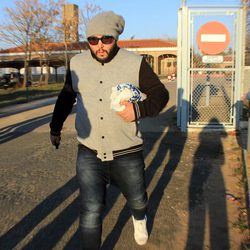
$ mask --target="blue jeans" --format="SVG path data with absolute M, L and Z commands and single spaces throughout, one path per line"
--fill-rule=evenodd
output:
M 147 201 L 147 195 L 145 185 L 144 170 L 145 166 L 142 151 L 121 156 L 116 157 L 111 161 L 102 162 L 96 155 L 96 154 L 80 144 L 78 148 L 77 165 L 77 176 L 80 188 L 80 227 L 83 249 L 99 249 L 101 244 L 102 224 L 102 214 L 105 204 L 107 184 L 111 184 L 116 185 L 125 197 L 135 219 L 143 219 L 146 213 Z

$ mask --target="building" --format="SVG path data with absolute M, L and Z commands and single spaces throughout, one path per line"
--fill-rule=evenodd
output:
M 137 40 L 131 39 L 133 40 L 122 40 L 118 41 L 118 45 L 122 48 L 132 51 L 141 55 L 146 59 L 153 69 L 156 74 L 160 76 L 166 76 L 169 74 L 176 73 L 177 59 L 177 46 L 176 42 L 160 39 L 143 39 Z
M 175 43 L 159 39 L 141 39 L 139 40 L 122 40 L 118 41 L 118 46 L 141 55 L 148 61 L 156 74 L 163 77 L 176 72 L 176 62 L 177 48 Z M 29 64 L 32 68 L 33 80 L 35 75 L 40 75 L 41 71 L 45 73 L 45 70 L 40 66 L 41 62 L 44 67 L 48 65 L 51 68 L 50 73 L 55 75 L 60 74 L 58 75 L 64 74 L 64 67 L 67 61 L 75 55 L 89 48 L 86 42 L 70 42 L 68 43 L 51 43 L 46 54 L 44 51 L 39 51 L 38 47 L 31 54 L 31 58 Z M 14 71 L 22 71 L 24 63 L 24 49 L 21 45 L 20 47 L 11 48 L 0 51 L 0 68 L 4 71 Z M 66 59 L 66 53 L 68 58 Z

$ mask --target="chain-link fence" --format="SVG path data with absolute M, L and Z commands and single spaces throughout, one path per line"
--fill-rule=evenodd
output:
M 201 127 L 205 126 L 216 127 L 237 127 L 239 120 L 241 82 L 243 45 L 243 35 L 242 31 L 243 23 L 243 13 L 242 6 L 240 1 L 222 1 L 192 1 L 193 6 L 189 4 L 182 7 L 181 12 L 181 26 L 179 26 L 179 48 L 182 48 L 179 54 L 182 59 L 177 62 L 182 68 L 181 73 L 181 81 L 177 81 L 178 89 L 178 95 L 181 99 L 178 103 L 182 107 L 178 109 L 178 123 L 184 132 L 186 123 L 188 127 Z
M 225 124 L 231 124 L 231 108 L 233 105 L 233 90 L 232 86 L 234 77 L 234 73 L 231 71 L 193 71 L 191 74 L 192 83 L 191 88 L 191 101 L 192 103 L 190 112 L 190 116 L 191 124 L 197 123 L 201 124 L 206 123 L 216 116 L 218 122 Z

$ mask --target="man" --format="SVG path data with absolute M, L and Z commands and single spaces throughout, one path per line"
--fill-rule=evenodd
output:
M 118 37 L 123 31 L 125 23 L 123 18 L 111 11 L 100 13 L 91 19 L 87 28 L 87 37 L 90 50 L 84 52 L 73 57 L 70 63 L 70 69 L 67 75 L 65 85 L 57 100 L 50 125 L 51 131 L 51 141 L 53 145 L 58 146 L 61 138 L 60 133 L 64 122 L 71 110 L 77 98 L 76 124 L 77 136 L 79 143 L 77 161 L 77 176 L 79 181 L 81 202 L 80 217 L 80 230 L 83 249 L 99 249 L 101 244 L 102 224 L 102 213 L 105 203 L 106 190 L 107 184 L 113 184 L 117 186 L 125 197 L 131 210 L 134 229 L 135 242 L 140 245 L 146 244 L 148 237 L 146 222 L 147 195 L 145 187 L 144 172 L 145 167 L 142 152 L 142 139 L 138 127 L 138 120 L 147 116 L 155 116 L 161 111 L 168 101 L 168 92 L 147 63 L 142 57 L 117 46 Z M 142 101 L 134 102 L 124 101 L 120 104 L 126 106 L 124 110 L 117 112 L 110 108 L 110 97 L 113 87 L 126 83 L 131 83 L 148 97 Z

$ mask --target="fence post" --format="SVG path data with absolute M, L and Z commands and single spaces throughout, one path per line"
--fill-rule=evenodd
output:
M 248 135 L 247 140 L 247 151 L 250 156 L 250 117 L 248 117 L 248 132 L 247 137 Z
M 248 125 L 247 140 L 247 151 L 249 155 L 250 153 L 250 92 L 247 93 L 248 105 Z

